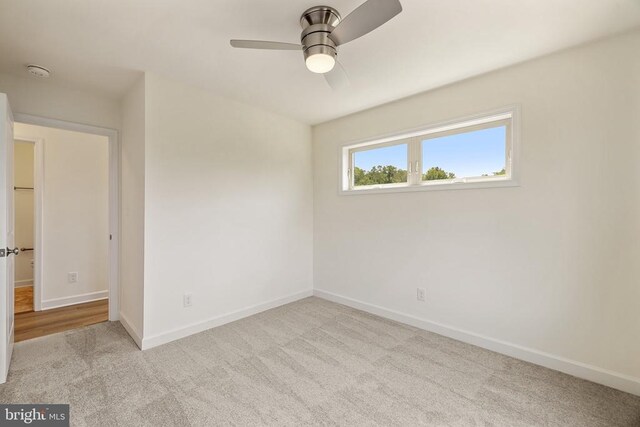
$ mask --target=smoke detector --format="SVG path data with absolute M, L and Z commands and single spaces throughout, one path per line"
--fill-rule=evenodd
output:
M 50 70 L 44 67 L 38 65 L 32 64 L 27 65 L 27 70 L 30 74 L 39 78 L 48 78 L 51 74 Z

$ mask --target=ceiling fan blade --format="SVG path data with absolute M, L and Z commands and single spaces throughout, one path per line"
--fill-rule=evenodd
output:
M 327 83 L 333 90 L 338 91 L 347 89 L 351 86 L 350 81 L 346 72 L 340 62 L 336 62 L 334 68 L 329 72 L 324 74 L 325 79 Z
M 342 45 L 360 37 L 368 33 L 382 25 L 394 17 L 402 11 L 402 6 L 399 0 L 367 0 L 341 21 L 329 36 L 337 45 Z
M 265 41 L 251 40 L 230 40 L 231 46 L 235 48 L 260 49 L 275 50 L 302 50 L 302 46 L 298 44 L 287 43 L 279 42 Z

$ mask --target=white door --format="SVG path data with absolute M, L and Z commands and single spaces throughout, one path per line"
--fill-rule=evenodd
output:
M 13 334 L 14 326 L 14 261 L 17 250 L 14 246 L 14 230 L 13 151 L 14 147 L 13 134 L 13 119 L 6 94 L 0 93 L 0 384 L 5 382 L 10 364 L 14 338 Z

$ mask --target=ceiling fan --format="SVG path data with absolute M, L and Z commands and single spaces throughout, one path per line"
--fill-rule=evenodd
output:
M 329 85 L 336 90 L 348 84 L 348 80 L 340 64 L 336 68 L 338 47 L 365 35 L 387 22 L 403 10 L 399 0 L 368 0 L 343 19 L 337 10 L 328 6 L 317 6 L 307 9 L 300 18 L 300 23 L 302 30 L 300 44 L 267 41 L 247 40 L 231 40 L 230 45 L 235 48 L 278 50 L 292 50 L 303 51 L 306 66 L 312 72 L 324 75 Z

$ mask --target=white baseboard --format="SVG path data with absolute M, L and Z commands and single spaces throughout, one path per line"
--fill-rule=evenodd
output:
M 100 291 L 60 298 L 45 300 L 42 301 L 41 309 L 46 310 L 68 306 L 83 303 L 104 299 L 108 298 L 109 291 Z
M 125 315 L 121 311 L 119 314 L 119 320 L 122 325 L 134 341 L 139 348 L 142 349 L 142 341 L 141 334 L 137 330 L 137 329 L 133 327 L 131 323 Z
M 15 281 L 14 283 L 14 287 L 20 287 L 33 286 L 34 282 L 33 279 L 28 279 L 30 280 L 23 280 Z
M 299 292 L 280 298 L 248 307 L 232 312 L 224 314 L 205 320 L 148 337 L 143 337 L 141 349 L 146 350 L 188 336 L 250 316 L 267 310 L 299 300 L 313 295 L 313 290 L 310 289 L 305 291 Z
M 496 339 L 400 312 L 321 290 L 315 289 L 313 293 L 318 297 L 416 327 L 496 352 L 584 379 L 629 393 L 640 396 L 640 378 L 633 377 L 544 352 Z

